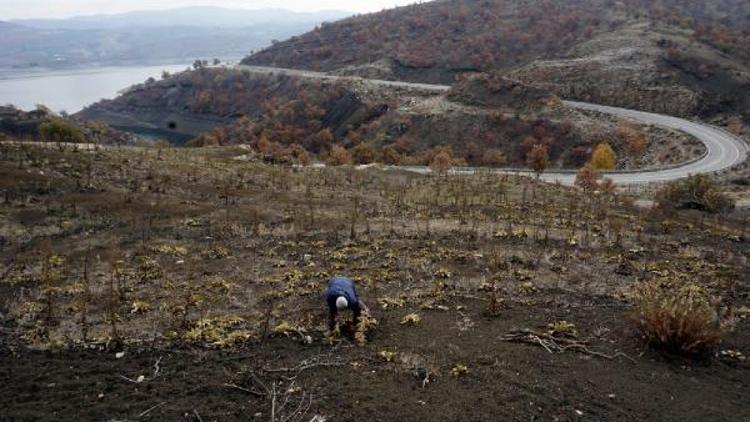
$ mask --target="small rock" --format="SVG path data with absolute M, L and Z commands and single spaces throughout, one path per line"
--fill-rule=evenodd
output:
M 123 351 L 119 352 L 118 351 L 115 355 L 116 359 L 120 359 L 124 357 L 125 356 L 125 352 Z

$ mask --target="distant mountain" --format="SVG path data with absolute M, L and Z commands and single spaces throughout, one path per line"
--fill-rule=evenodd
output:
M 344 11 L 323 11 L 311 13 L 303 13 L 280 9 L 263 9 L 253 10 L 231 9 L 207 6 L 209 7 L 190 7 L 166 10 L 144 11 L 138 11 L 122 14 L 81 16 L 64 19 L 38 19 L 16 20 L 11 22 L 24 26 L 41 29 L 73 29 L 77 30 L 96 29 L 119 29 L 139 27 L 158 27 L 181 26 L 217 28 L 237 28 L 257 26 L 282 25 L 314 25 L 322 22 L 337 20 L 354 14 Z
M 31 68 L 68 68 L 97 65 L 123 65 L 189 63 L 195 59 L 228 58 L 239 58 L 251 51 L 270 45 L 274 39 L 284 39 L 310 30 L 324 22 L 351 15 L 347 12 L 333 11 L 314 13 L 299 13 L 280 9 L 248 10 L 233 10 L 214 7 L 199 7 L 159 11 L 136 12 L 118 15 L 105 15 L 59 19 L 0 22 L 0 68 L 26 69 Z

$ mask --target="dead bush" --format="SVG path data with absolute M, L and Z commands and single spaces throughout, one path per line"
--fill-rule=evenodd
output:
M 716 309 L 712 304 L 710 294 L 702 287 L 696 284 L 690 283 L 681 286 L 664 280 L 654 280 L 638 284 L 633 291 L 632 297 L 635 306 L 633 318 L 645 340 L 655 348 L 671 353 L 689 356 L 704 355 L 720 343 L 727 329 L 723 326 L 723 322 Z

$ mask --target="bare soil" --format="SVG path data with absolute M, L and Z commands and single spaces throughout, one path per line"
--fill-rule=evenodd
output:
M 53 353 L 23 351 L 12 354 L 5 349 L 0 370 L 5 383 L 0 409 L 8 420 L 199 420 L 197 414 L 204 420 L 269 420 L 269 398 L 242 390 L 262 390 L 276 382 L 280 397 L 290 396 L 290 404 L 283 412 L 294 410 L 305 394 L 312 397 L 308 418 L 321 414 L 332 420 L 583 420 L 744 420 L 750 416 L 745 400 L 748 393 L 747 368 L 724 362 L 696 364 L 662 356 L 644 348 L 621 318 L 625 310 L 620 304 L 586 298 L 584 303 L 549 306 L 506 305 L 496 318 L 483 317 L 481 304 L 470 300 L 450 301 L 451 311 L 425 311 L 422 325 L 405 330 L 397 322 L 398 314 L 379 312 L 378 316 L 383 323 L 375 340 L 362 349 L 345 342 L 335 348 L 317 345 L 306 346 L 287 338 L 270 340 L 246 350 L 222 351 L 194 349 L 128 350 L 126 356 L 117 360 L 112 352 L 76 351 Z M 517 326 L 543 328 L 547 321 L 562 317 L 575 323 L 601 352 L 622 351 L 635 360 L 619 357 L 613 361 L 575 353 L 551 354 L 540 347 L 499 341 L 498 337 Z M 421 370 L 408 364 L 383 362 L 376 355 L 381 348 L 396 351 L 433 371 L 432 382 L 423 387 Z M 319 366 L 296 374 L 294 386 L 281 374 L 266 371 L 281 368 L 292 368 L 304 360 L 322 357 L 338 366 Z M 452 367 L 460 362 L 469 368 L 468 374 L 458 377 L 449 375 Z M 156 361 L 162 367 L 158 377 L 151 379 Z M 122 378 L 136 379 L 143 374 L 149 379 L 139 384 Z M 735 335 L 748 339 L 747 327 Z M 726 346 L 748 348 L 747 341 Z M 473 327 L 463 331 L 466 318 L 472 321 Z M 160 405 L 145 416 L 138 416 L 156 405 Z M 456 305 L 466 307 L 460 312 L 454 311 Z M 256 373 L 257 382 L 249 374 Z
M 750 392 L 750 324 L 737 313 L 735 328 L 716 350 L 699 360 L 663 354 L 646 345 L 635 330 L 628 291 L 637 281 L 670 276 L 699 282 L 734 310 L 749 306 L 748 232 L 740 216 L 708 217 L 692 212 L 670 215 L 634 209 L 627 196 L 595 196 L 522 178 L 479 175 L 457 178 L 433 177 L 346 168 L 292 169 L 233 159 L 243 149 L 114 149 L 80 152 L 2 144 L 0 159 L 0 249 L 2 260 L 0 270 L 0 415 L 7 421 L 80 420 L 406 420 L 747 420 L 750 416 L 746 398 Z M 326 337 L 323 289 L 331 275 L 351 275 L 378 323 L 363 346 L 346 337 Z M 489 259 L 500 255 L 512 264 L 493 295 L 488 292 Z M 577 332 L 573 337 L 548 337 L 549 324 L 562 321 L 572 324 Z M 519 330 L 530 330 L 548 341 L 526 343 L 503 340 Z M 401 324 L 403 317 L 416 312 L 422 320 L 414 325 Z M 558 350 L 567 340 L 580 347 Z

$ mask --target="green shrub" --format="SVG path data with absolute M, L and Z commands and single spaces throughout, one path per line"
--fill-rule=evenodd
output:
M 75 143 L 81 143 L 85 142 L 84 136 L 80 129 L 73 125 L 61 119 L 53 119 L 40 125 L 39 129 L 39 133 L 43 141 L 48 142 Z

